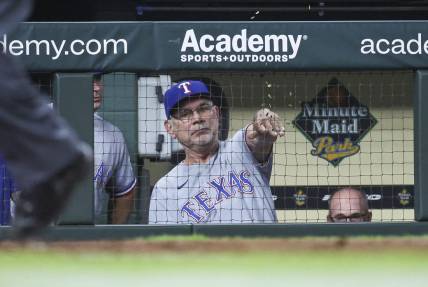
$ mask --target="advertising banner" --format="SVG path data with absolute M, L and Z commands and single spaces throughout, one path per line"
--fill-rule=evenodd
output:
M 428 68 L 428 21 L 380 21 L 378 22 L 133 22 L 41 23 L 23 23 L 12 33 L 0 35 L 0 51 L 22 60 L 30 70 L 51 71 L 59 70 L 68 71 L 102 70 L 107 71 L 134 71 L 149 70 L 153 71 L 187 69 L 216 70 L 286 70 L 333 69 L 411 69 Z
M 344 187 L 338 186 L 272 186 L 271 188 L 274 195 L 275 208 L 288 210 L 311 209 L 315 210 L 320 209 L 328 209 L 328 202 L 331 193 Z M 370 209 L 410 209 L 414 207 L 414 185 L 382 185 L 380 186 L 372 185 L 370 186 L 358 186 L 353 188 L 363 191 L 367 196 Z

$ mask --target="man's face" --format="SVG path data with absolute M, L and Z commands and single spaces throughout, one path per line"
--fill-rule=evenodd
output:
M 93 99 L 94 111 L 98 110 L 101 106 L 102 100 L 102 96 L 103 88 L 102 81 L 99 79 L 95 79 L 93 82 Z
M 218 108 L 212 104 L 211 100 L 200 98 L 194 98 L 182 104 L 173 112 L 170 120 L 165 122 L 165 126 L 170 135 L 186 147 L 192 150 L 199 150 L 204 147 L 209 148 L 216 144 L 218 140 L 218 131 L 219 125 L 218 121 L 219 113 Z
M 371 221 L 371 212 L 368 211 L 367 201 L 363 194 L 357 190 L 349 189 L 345 189 L 335 193 L 332 198 L 330 202 L 330 212 L 328 218 L 328 222 L 358 222 Z

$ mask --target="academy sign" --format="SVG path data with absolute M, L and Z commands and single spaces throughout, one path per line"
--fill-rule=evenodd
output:
M 215 62 L 246 63 L 261 62 L 265 63 L 276 62 L 287 62 L 296 58 L 303 42 L 308 39 L 307 35 L 297 34 L 299 35 L 287 34 L 270 34 L 266 35 L 254 34 L 250 34 L 246 29 L 242 29 L 238 34 L 206 34 L 198 33 L 194 29 L 190 29 L 185 32 L 181 46 L 180 62 L 184 62 L 211 63 Z
M 326 160 L 336 166 L 345 158 L 354 155 L 360 151 L 360 147 L 358 144 L 364 136 L 377 122 L 375 118 L 370 114 L 368 107 L 360 103 L 356 98 L 352 96 L 344 86 L 339 83 L 337 79 L 332 79 L 324 89 L 311 102 L 302 102 L 302 109 L 296 118 L 293 123 L 310 141 L 313 146 L 312 155 L 317 156 Z
M 394 39 L 389 39 L 385 38 L 375 39 L 366 38 L 361 41 L 361 53 L 365 55 L 374 55 L 378 54 L 383 55 L 389 54 L 400 55 L 428 55 L 428 39 L 423 39 L 423 35 L 419 32 L 416 36 L 406 41 L 402 39 L 398 38 Z

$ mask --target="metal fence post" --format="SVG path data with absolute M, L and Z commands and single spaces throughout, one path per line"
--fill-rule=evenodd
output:
M 428 70 L 419 70 L 416 74 L 416 82 L 414 96 L 414 150 L 415 166 L 414 170 L 415 174 L 415 219 L 419 221 L 428 221 L 428 111 Z
M 87 74 L 56 73 L 54 77 L 54 95 L 55 105 L 59 112 L 77 132 L 82 139 L 93 146 L 93 119 L 92 74 Z M 67 224 L 82 225 L 94 224 L 94 197 L 92 176 L 93 171 L 90 176 L 76 188 L 66 209 L 59 219 L 57 223 L 63 225 Z

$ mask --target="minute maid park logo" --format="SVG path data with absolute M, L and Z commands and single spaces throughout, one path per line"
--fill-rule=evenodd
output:
M 333 78 L 329 82 L 311 102 L 302 102 L 302 110 L 292 123 L 309 139 L 313 146 L 311 154 L 324 159 L 336 166 L 345 158 L 354 155 L 360 151 L 359 143 L 366 134 L 376 125 L 377 121 L 370 113 L 368 107 L 362 104 L 354 97 L 349 92 L 337 79 Z

